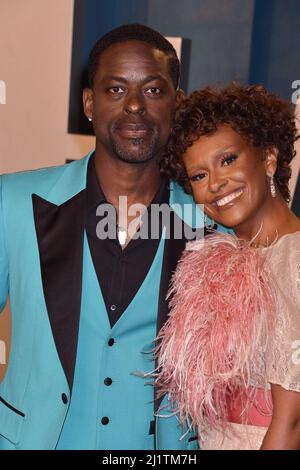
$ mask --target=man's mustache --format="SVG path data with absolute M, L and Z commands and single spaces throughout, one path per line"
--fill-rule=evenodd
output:
M 122 129 L 135 131 L 144 130 L 146 131 L 154 129 L 154 125 L 148 121 L 144 121 L 138 120 L 140 121 L 126 120 L 120 120 L 113 124 L 112 129 L 115 130 L 119 129 L 118 130 Z

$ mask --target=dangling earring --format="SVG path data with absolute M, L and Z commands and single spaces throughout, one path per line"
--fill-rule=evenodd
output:
M 215 221 L 211 218 L 210 217 L 211 223 L 211 225 L 208 225 L 208 218 L 205 212 L 204 215 L 204 226 L 207 230 L 211 230 L 213 229 L 215 225 Z
M 276 196 L 276 188 L 274 180 L 274 176 L 272 175 L 270 178 L 270 189 L 271 195 L 274 199 Z

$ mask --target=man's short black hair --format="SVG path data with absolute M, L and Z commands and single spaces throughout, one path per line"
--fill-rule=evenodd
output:
M 108 47 L 116 43 L 131 40 L 135 40 L 147 43 L 169 56 L 169 73 L 175 88 L 177 90 L 179 80 L 180 66 L 178 58 L 175 50 L 171 43 L 158 32 L 144 25 L 138 24 L 126 24 L 110 31 L 97 41 L 90 53 L 88 63 L 88 77 L 89 85 L 92 89 L 97 70 L 100 56 Z

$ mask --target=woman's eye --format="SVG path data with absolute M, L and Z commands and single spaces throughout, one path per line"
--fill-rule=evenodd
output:
M 223 157 L 222 161 L 222 165 L 225 166 L 227 166 L 233 163 L 238 157 L 237 155 L 233 154 L 229 155 L 228 155 L 224 157 Z
M 194 175 L 190 177 L 190 181 L 195 182 L 200 181 L 205 177 L 205 173 L 201 173 Z

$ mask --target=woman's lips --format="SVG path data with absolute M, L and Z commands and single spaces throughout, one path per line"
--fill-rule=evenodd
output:
M 241 196 L 244 190 L 243 189 L 239 189 L 239 190 L 233 192 L 225 196 L 214 201 L 214 204 L 218 207 L 222 208 L 230 203 L 234 201 L 239 197 Z

